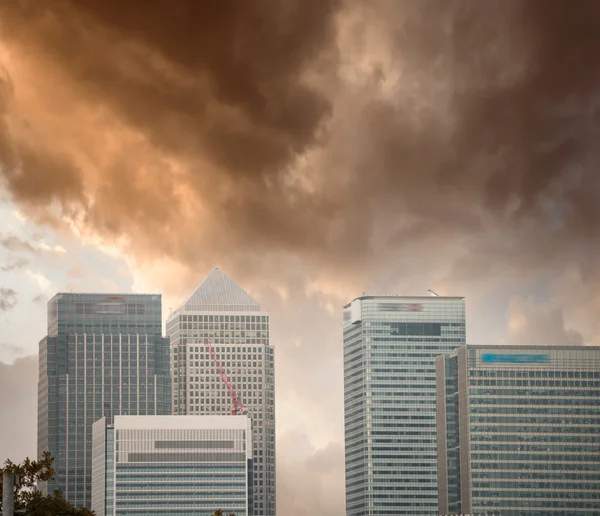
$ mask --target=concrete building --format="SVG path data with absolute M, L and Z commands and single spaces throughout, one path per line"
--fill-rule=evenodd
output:
M 600 347 L 514 346 L 476 346 L 468 345 L 449 356 L 440 356 L 437 360 L 437 391 L 439 512 L 443 514 L 500 515 L 505 516 L 592 515 L 600 511 Z
M 105 417 L 93 424 L 93 457 L 92 508 L 98 516 L 212 516 L 215 510 L 222 509 L 225 514 L 234 513 L 238 516 L 250 516 L 252 504 L 252 431 L 248 416 L 116 416 L 113 425 L 108 425 Z
M 275 412 L 274 351 L 269 339 L 269 315 L 261 310 L 261 305 L 216 267 L 203 281 L 181 307 L 168 318 L 166 330 L 171 342 L 173 409 L 173 414 L 209 415 L 228 414 L 232 405 L 229 393 L 205 345 L 205 341 L 210 342 L 218 359 L 243 405 L 247 408 L 253 426 L 254 486 L 254 514 L 258 516 L 276 516 L 275 461 Z
M 48 302 L 48 334 L 39 344 L 38 423 L 38 457 L 46 450 L 54 456 L 54 478 L 38 487 L 44 492 L 62 491 L 66 499 L 78 507 L 91 507 L 92 424 L 102 416 L 109 419 L 118 414 L 171 414 L 171 384 L 169 366 L 169 341 L 162 337 L 161 295 L 59 293 Z
M 465 306 L 463 297 L 431 297 L 369 296 L 363 295 L 345 306 L 343 315 L 346 498 L 347 516 L 367 516 L 432 515 L 438 511 L 436 442 L 436 389 L 435 362 L 438 355 L 451 352 L 465 343 Z

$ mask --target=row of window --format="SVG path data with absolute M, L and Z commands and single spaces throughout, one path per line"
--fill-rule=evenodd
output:
M 593 472 L 600 471 L 600 463 L 596 462 L 585 463 L 575 460 L 570 462 L 552 462 L 544 461 L 532 462 L 532 455 L 528 455 L 520 463 L 516 459 L 513 461 L 508 457 L 501 457 L 507 462 L 497 461 L 492 463 L 480 462 L 474 462 L 470 465 L 472 470 L 510 470 L 533 471 L 549 471 L 574 472 L 591 471 Z
M 511 379 L 484 379 L 468 380 L 471 387 L 470 391 L 477 390 L 475 387 L 487 386 L 508 387 L 527 387 L 534 388 L 531 392 L 545 392 L 551 390 L 547 388 L 561 387 L 559 394 L 563 396 L 576 395 L 583 389 L 580 388 L 591 389 L 596 389 L 600 388 L 600 382 L 592 380 L 571 380 L 547 379 L 543 380 L 537 379 Z M 491 394 L 498 393 L 487 390 Z M 454 390 L 456 391 L 456 384 L 454 384 Z M 544 391 L 540 388 L 545 388 Z
M 582 442 L 570 446 L 561 441 L 558 435 L 556 441 L 561 444 L 535 443 L 519 443 L 505 444 L 496 442 L 488 443 L 472 443 L 471 448 L 472 452 L 483 451 L 514 452 L 534 452 L 551 453 L 555 452 L 588 453 L 594 454 L 598 456 L 598 460 L 600 460 L 600 440 L 597 439 L 590 442 L 592 446 L 586 445 Z M 539 460 L 543 457 L 536 454 L 535 459 Z M 549 455 L 545 457 L 550 459 L 554 455 Z
M 501 396 L 495 397 L 487 396 L 485 397 L 470 397 L 470 403 L 472 406 L 479 405 L 502 405 L 508 407 L 512 410 L 514 406 L 526 406 L 530 405 L 539 406 L 543 410 L 547 410 L 547 406 L 556 408 L 562 406 L 589 406 L 591 410 L 587 413 L 600 413 L 600 411 L 593 411 L 591 408 L 597 406 L 596 400 L 590 400 L 567 396 L 548 398 L 526 397 L 513 397 Z M 514 392 L 510 394 L 514 396 Z
M 580 434 L 571 433 L 567 434 L 563 433 L 567 428 L 558 428 L 555 435 L 547 432 L 543 434 L 530 432 L 526 434 L 521 432 L 515 433 L 498 433 L 503 430 L 500 426 L 495 432 L 485 433 L 471 433 L 471 441 L 475 443 L 480 442 L 491 442 L 534 443 L 559 442 L 562 444 L 573 443 L 593 443 L 600 446 L 600 440 L 597 435 L 598 431 L 598 427 L 589 427 L 587 432 Z M 569 432 L 572 429 L 568 428 Z M 594 432 L 588 430 L 595 430 Z
M 592 455 L 583 453 L 573 454 L 554 453 L 545 455 L 535 454 L 533 452 L 527 453 L 517 453 L 513 450 L 506 450 L 493 453 L 473 452 L 471 459 L 473 464 L 477 462 L 495 461 L 495 462 L 504 460 L 519 461 L 555 462 L 568 462 L 589 463 L 596 463 L 600 469 L 600 455 L 594 452 Z
M 562 505 L 550 505 L 552 500 L 561 499 L 566 501 L 571 500 L 576 500 L 576 503 L 567 507 L 578 507 L 583 508 L 587 505 L 578 505 L 589 503 L 585 499 L 598 501 L 597 489 L 590 492 L 578 490 L 559 491 L 543 490 L 527 491 L 515 490 L 513 485 L 503 490 L 498 489 L 494 490 L 473 490 L 472 494 L 473 498 L 481 498 L 490 502 L 495 498 L 500 500 L 496 500 L 492 505 L 498 505 L 507 510 L 511 507 L 527 507 L 527 500 L 523 499 L 529 499 L 532 505 L 546 507 L 559 507 Z M 481 502 L 477 501 L 474 505 L 483 505 Z M 593 508 L 598 508 L 597 504 Z
M 263 323 L 268 322 L 268 316 L 230 315 L 181 315 L 180 318 L 181 322 L 250 322 L 252 323 L 259 322 Z
M 506 370 L 500 369 L 473 369 L 469 371 L 470 378 L 504 378 L 508 377 L 515 378 L 565 378 L 600 379 L 600 371 L 587 371 L 555 370 L 542 369 L 528 370 L 510 369 Z
M 567 473 L 563 470 L 555 472 L 546 470 L 540 471 L 522 471 L 516 472 L 512 469 L 498 471 L 497 470 L 482 472 L 473 476 L 473 481 L 487 479 L 491 480 L 496 479 L 504 479 L 517 484 L 531 480 L 538 480 L 546 482 L 557 480 L 562 482 L 567 480 L 571 483 L 584 482 L 600 482 L 600 473 L 579 471 L 572 471 Z M 555 482 L 551 482 L 549 485 L 553 486 Z

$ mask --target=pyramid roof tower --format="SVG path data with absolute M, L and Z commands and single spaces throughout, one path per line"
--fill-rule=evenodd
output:
M 187 311 L 261 311 L 261 305 L 222 271 L 218 268 L 214 268 L 206 277 L 186 301 L 180 309 Z

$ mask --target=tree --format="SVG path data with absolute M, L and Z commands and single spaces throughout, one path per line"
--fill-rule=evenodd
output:
M 15 513 L 25 514 L 27 516 L 54 516 L 59 514 L 66 516 L 94 516 L 93 512 L 86 509 L 79 509 L 75 508 L 63 498 L 61 493 L 57 491 L 50 495 L 45 495 L 34 489 L 37 482 L 50 480 L 53 475 L 52 463 L 54 459 L 49 452 L 45 452 L 41 460 L 33 461 L 27 458 L 20 464 L 15 464 L 7 459 L 4 468 L 0 468 L 0 509 L 1 511 L 2 475 L 6 470 L 19 476 L 19 485 L 15 487 Z
M 213 516 L 225 516 L 222 510 L 220 509 L 214 512 Z M 235 516 L 235 514 L 234 513 L 230 513 L 226 516 Z

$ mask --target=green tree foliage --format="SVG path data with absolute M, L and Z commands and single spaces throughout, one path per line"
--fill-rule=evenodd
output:
M 75 509 L 58 491 L 51 495 L 44 495 L 34 489 L 37 482 L 51 480 L 53 473 L 52 467 L 53 457 L 46 451 L 39 461 L 33 461 L 28 458 L 20 464 L 15 464 L 7 459 L 4 468 L 0 468 L 0 510 L 1 508 L 1 494 L 3 489 L 2 480 L 2 473 L 7 471 L 19 476 L 19 485 L 15 487 L 15 513 L 30 516 L 53 516 L 57 515 L 72 516 L 94 516 L 93 512 L 86 509 Z
M 219 509 L 214 512 L 213 516 L 225 516 L 225 515 L 221 509 Z M 234 513 L 230 513 L 226 516 L 235 516 L 235 514 Z

